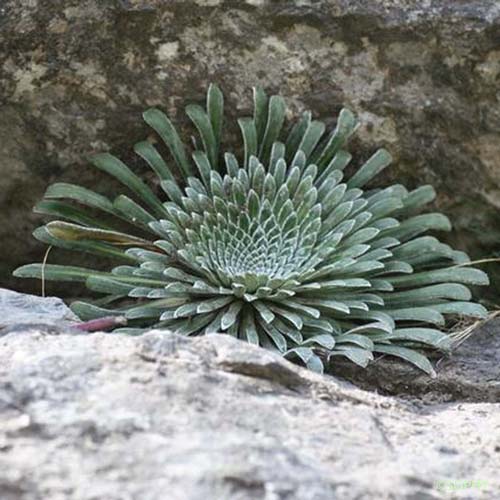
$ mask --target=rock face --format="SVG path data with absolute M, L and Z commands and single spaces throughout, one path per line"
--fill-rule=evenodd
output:
M 327 376 L 313 374 L 263 350 L 222 335 L 190 339 L 155 331 L 138 338 L 105 334 L 49 336 L 35 331 L 10 334 L 0 340 L 0 497 L 5 500 L 65 499 L 91 500 L 102 499 L 181 500 L 222 499 L 284 499 L 317 500 L 374 498 L 401 499 L 439 498 L 440 492 L 457 490 L 465 499 L 481 494 L 492 499 L 500 486 L 498 477 L 500 428 L 498 420 L 499 404 L 449 404 L 419 408 L 393 398 L 367 393 Z
M 73 324 L 80 321 L 64 303 L 61 299 L 53 297 L 46 298 L 30 295 L 22 294 L 5 289 L 0 288 L 0 336 L 4 335 L 14 330 L 21 330 L 27 327 L 69 327 Z
M 181 104 L 201 100 L 208 81 L 217 81 L 224 90 L 233 116 L 250 108 L 250 86 L 257 84 L 285 96 L 294 113 L 310 107 L 317 116 L 331 123 L 342 105 L 352 107 L 363 123 L 353 147 L 358 162 L 370 155 L 376 147 L 386 146 L 397 160 L 386 180 L 399 179 L 410 187 L 430 182 L 439 190 L 438 207 L 453 217 L 457 231 L 452 242 L 480 257 L 500 248 L 499 214 L 500 198 L 500 79 L 500 8 L 497 0 L 469 1 L 429 0 L 420 3 L 407 0 L 267 1 L 182 0 L 165 2 L 158 0 L 66 0 L 62 3 L 45 0 L 4 0 L 0 8 L 1 47 L 0 52 L 0 178 L 0 234 L 4 255 L 0 267 L 0 281 L 7 285 L 12 268 L 27 261 L 41 260 L 44 250 L 29 237 L 38 220 L 30 213 L 31 207 L 42 195 L 47 184 L 55 180 L 78 181 L 105 190 L 110 186 L 83 164 L 85 154 L 109 149 L 130 161 L 132 144 L 148 134 L 139 114 L 148 106 L 159 106 L 181 120 Z M 237 133 L 233 123 L 229 134 Z
M 16 308 L 21 326 L 0 337 L 0 496 L 1 500 L 171 500 L 380 499 L 495 498 L 500 485 L 498 470 L 500 463 L 499 393 L 475 398 L 455 392 L 454 401 L 408 400 L 367 392 L 327 375 L 318 375 L 294 365 L 272 353 L 224 335 L 188 338 L 156 330 L 137 337 L 101 333 L 76 335 L 62 325 L 55 331 L 47 326 L 27 325 L 22 305 Z M 475 358 L 461 358 L 455 383 L 461 388 L 474 369 L 478 370 L 470 386 L 498 380 L 498 366 L 489 366 L 480 343 Z M 52 301 L 39 299 L 37 306 L 49 310 Z M 455 382 L 448 369 L 443 372 L 448 385 Z M 498 358 L 498 346 L 490 348 L 490 358 Z M 60 320 L 61 307 L 55 307 L 53 321 Z M 401 372 L 399 365 L 393 364 L 395 380 Z M 384 362 L 387 378 L 392 363 Z M 423 378 L 415 384 L 421 390 Z M 5 306 L 2 313 L 14 312 Z

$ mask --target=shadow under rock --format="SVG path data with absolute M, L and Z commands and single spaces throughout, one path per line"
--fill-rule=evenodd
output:
M 328 369 L 328 373 L 347 380 L 364 389 L 377 391 L 382 394 L 391 395 L 420 400 L 425 403 L 435 403 L 457 401 L 482 402 L 500 402 L 500 317 L 483 324 L 462 344 L 449 356 L 439 360 L 436 367 L 437 377 L 431 378 L 411 365 L 386 356 L 378 359 L 365 369 L 359 367 L 347 361 L 336 359 Z

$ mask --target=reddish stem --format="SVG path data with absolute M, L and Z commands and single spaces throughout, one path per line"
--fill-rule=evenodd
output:
M 127 319 L 122 316 L 110 316 L 96 319 L 74 325 L 76 329 L 87 332 L 104 331 L 112 329 L 119 326 L 125 326 L 127 323 Z

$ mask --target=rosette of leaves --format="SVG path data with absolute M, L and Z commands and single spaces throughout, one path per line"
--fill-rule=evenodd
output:
M 156 191 L 117 158 L 107 153 L 92 157 L 93 165 L 118 180 L 126 191 L 112 200 L 80 186 L 59 183 L 50 186 L 36 211 L 56 219 L 37 229 L 33 235 L 46 244 L 111 259 L 109 273 L 80 267 L 33 264 L 16 269 L 15 276 L 84 282 L 90 290 L 101 295 L 94 303 L 74 302 L 71 309 L 84 320 L 113 315 L 126 316 L 130 327 L 116 331 L 135 333 L 152 326 L 185 335 L 224 333 L 282 353 L 288 358 L 300 360 L 310 368 L 321 372 L 325 363 L 340 355 L 364 367 L 379 353 L 403 358 L 431 375 L 434 371 L 425 353 L 450 350 L 452 343 L 444 328 L 446 315 L 486 316 L 485 308 L 471 301 L 469 286 L 489 283 L 485 273 L 466 265 L 469 257 L 429 235 L 428 231 L 449 231 L 451 222 L 442 214 L 421 211 L 436 195 L 431 185 L 409 191 L 400 184 L 370 190 L 366 185 L 392 162 L 390 154 L 382 148 L 349 176 L 343 174 L 351 159 L 345 147 L 358 124 L 352 112 L 343 108 L 332 131 L 306 111 L 292 127 L 284 127 L 286 108 L 282 96 L 268 97 L 259 87 L 253 90 L 253 116 L 237 120 L 242 134 L 241 158 L 220 149 L 223 126 L 223 94 L 212 84 L 207 93 L 206 108 L 191 104 L 185 109 L 196 133 L 192 147 L 185 145 L 168 117 L 157 108 L 144 112 L 144 120 L 156 133 L 159 140 L 140 142 L 133 148 L 159 179 Z

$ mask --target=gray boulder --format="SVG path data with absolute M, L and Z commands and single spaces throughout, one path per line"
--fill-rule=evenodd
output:
M 205 500 L 247 500 L 418 499 L 494 497 L 500 486 L 498 471 L 500 466 L 498 414 L 500 403 L 477 403 L 417 404 L 364 391 L 332 377 L 311 373 L 273 354 L 224 335 L 190 338 L 180 337 L 165 331 L 153 331 L 139 337 L 100 333 L 85 335 L 51 335 L 32 329 L 24 334 L 9 334 L 0 339 L 0 496 L 4 500 Z
M 13 331 L 22 331 L 29 327 L 51 327 L 68 328 L 80 321 L 65 304 L 61 299 L 54 297 L 42 297 L 18 293 L 14 291 L 0 288 L 0 336 Z

